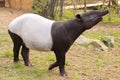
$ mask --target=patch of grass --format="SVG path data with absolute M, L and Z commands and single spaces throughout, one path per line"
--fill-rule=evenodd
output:
M 114 38 L 119 38 L 119 35 L 120 35 L 120 28 L 116 27 L 114 24 L 113 26 L 115 26 L 115 27 L 110 26 L 106 28 L 101 28 L 101 25 L 97 26 L 96 28 L 93 28 L 93 29 L 86 31 L 83 34 L 85 36 L 89 38 L 98 39 L 100 40 L 102 38 L 106 36 L 113 36 Z M 99 28 L 97 29 L 97 28 Z M 105 24 L 106 25 L 106 24 Z M 112 25 L 112 24 L 111 25 Z M 111 27 L 112 27 L 112 28 Z
M 5 57 L 13 57 L 13 51 L 11 50 L 6 50 L 5 53 Z
M 70 66 L 70 63 L 66 60 L 65 64 L 66 66 Z
M 72 80 L 79 80 L 78 76 L 77 75 L 73 75 Z
M 100 53 L 97 53 L 96 56 L 95 61 L 96 67 L 99 67 L 97 68 L 102 67 L 108 64 L 104 59 L 104 55 Z
M 9 41 L 7 37 L 4 37 L 0 38 L 1 43 L 2 42 L 6 42 Z
M 15 63 L 10 67 L 14 69 L 16 68 L 17 70 L 19 68 L 20 69 L 21 68 L 22 69 L 24 65 L 19 63 L 18 61 L 18 63 Z
M 104 17 L 102 22 L 105 23 L 114 23 L 115 24 L 120 23 L 120 15 L 118 14 L 119 15 L 115 14 L 111 14 L 113 13 L 109 14 Z
M 120 34 L 120 31 L 118 30 L 111 32 L 111 35 L 117 38 L 119 38 Z
M 10 42 L 8 37 L 5 37 L 6 35 L 4 37 L 0 36 L 0 46 L 3 46 L 7 43 L 5 42 Z
M 4 71 L 2 71 L 3 76 L 4 76 L 6 77 L 2 77 L 1 80 L 38 80 L 42 77 L 47 73 L 47 70 L 46 69 L 42 69 L 38 67 L 32 67 L 34 68 L 30 67 L 27 67 L 23 65 L 18 63 L 19 64 L 15 64 L 11 66 L 11 64 L 9 67 L 4 69 Z
M 101 67 L 105 65 L 107 63 L 105 61 L 98 59 L 96 59 L 96 65 L 99 67 Z
M 31 71 L 29 72 L 33 72 L 31 73 L 35 74 L 36 77 L 40 77 L 46 74 L 47 72 L 47 70 L 45 69 L 35 68 Z
M 118 13 L 117 15 L 116 10 L 117 9 L 112 8 L 108 10 L 110 11 L 108 15 L 104 16 L 104 18 L 102 22 L 105 23 L 120 23 L 120 14 Z
M 55 57 L 53 56 L 47 56 L 46 59 L 46 61 L 53 61 L 54 62 L 55 61 Z
M 83 35 L 90 38 L 98 39 L 102 36 L 104 35 L 105 31 L 102 29 L 101 29 L 97 31 L 93 31 L 89 30 L 84 32 Z M 101 33 L 102 33 L 102 34 L 101 35 Z

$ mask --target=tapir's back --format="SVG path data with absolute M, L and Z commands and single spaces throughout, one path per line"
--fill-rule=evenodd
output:
M 35 14 L 25 14 L 21 16 L 16 18 L 17 19 L 15 19 L 10 23 L 8 28 L 11 32 L 16 34 L 21 37 L 27 47 L 31 49 L 42 50 L 50 50 L 52 47 L 53 42 L 52 41 L 51 31 L 52 25 L 55 22 L 51 20 L 50 20 Z

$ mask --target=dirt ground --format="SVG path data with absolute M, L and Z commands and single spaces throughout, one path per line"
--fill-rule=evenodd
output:
M 78 45 L 73 45 L 68 52 L 67 57 L 68 61 L 67 66 L 68 74 L 73 77 L 72 78 L 70 77 L 65 78 L 64 80 L 120 80 L 120 48 L 119 48 L 120 46 L 118 46 L 111 50 L 107 52 L 102 52 L 94 51 L 94 49 L 89 48 L 87 49 Z M 16 17 L 22 14 L 27 13 L 28 12 L 16 10 L 4 8 L 0 8 L 0 31 L 5 30 L 6 30 L 9 23 L 12 20 Z M 110 28 L 115 29 L 115 30 L 120 28 L 120 24 L 100 24 L 96 26 L 90 31 L 93 31 L 100 30 L 98 29 L 104 27 L 105 29 Z M 47 74 L 43 77 L 50 77 L 48 76 L 52 77 L 45 80 L 55 80 L 53 75 L 50 75 L 46 73 Z M 79 54 L 72 54 L 77 52 L 76 51 L 82 51 L 77 53 L 81 53 Z M 62 80 L 64 79 L 60 77 L 58 79 Z M 33 62 L 35 62 L 34 59 Z M 37 79 L 35 80 L 40 80 L 38 79 Z M 42 54 L 44 54 L 43 52 Z M 44 57 L 43 55 L 42 57 Z M 7 62 L 6 64 L 8 64 Z M 80 73 L 79 71 L 80 69 Z M 32 78 L 31 80 L 33 80 Z M 1 49 L 2 51 L 2 48 Z
M 4 8 L 0 8 L 0 26 L 7 26 L 11 20 L 12 20 L 16 17 L 24 13 L 25 13 L 25 11 L 13 10 L 14 9 Z

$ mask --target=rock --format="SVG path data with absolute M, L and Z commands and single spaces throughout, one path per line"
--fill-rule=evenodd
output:
M 92 45 L 99 50 L 105 51 L 109 49 L 108 48 L 102 41 L 95 39 L 91 39 L 84 37 L 86 36 L 81 35 L 75 42 L 81 45 Z M 112 42 L 114 42 L 113 38 L 111 41 Z
M 108 48 L 102 41 L 93 39 L 91 43 L 93 46 L 99 50 L 104 51 L 108 50 Z
M 92 41 L 91 40 L 82 35 L 80 35 L 79 38 L 77 38 L 76 42 L 80 44 L 88 44 Z

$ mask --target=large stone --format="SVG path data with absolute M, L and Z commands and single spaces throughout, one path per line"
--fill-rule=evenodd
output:
M 89 44 L 91 41 L 91 39 L 84 37 L 86 36 L 80 35 L 79 38 L 77 38 L 76 42 L 80 44 Z
M 106 51 L 107 49 L 108 51 L 108 47 L 101 41 L 96 39 L 91 39 L 84 37 L 86 36 L 81 35 L 75 42 L 82 45 L 92 45 L 96 48 L 100 50 Z M 113 39 L 111 41 L 113 42 L 115 41 L 112 41 Z

